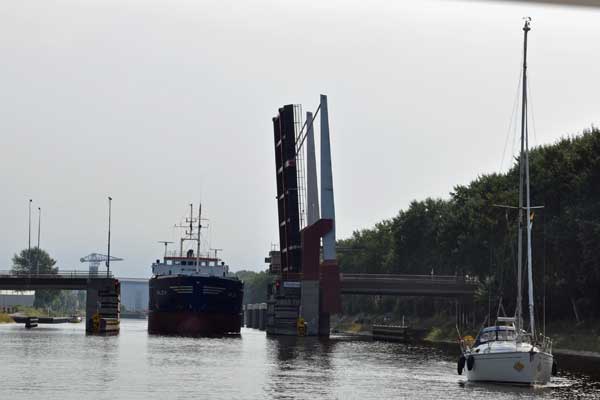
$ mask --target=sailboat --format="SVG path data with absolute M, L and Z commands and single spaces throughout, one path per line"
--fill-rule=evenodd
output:
M 551 340 L 535 330 L 532 261 L 531 230 L 532 226 L 531 213 L 529 171 L 529 150 L 527 126 L 527 37 L 530 30 L 530 18 L 526 18 L 524 26 L 524 50 L 522 81 L 521 149 L 519 161 L 520 175 L 518 212 L 519 216 L 518 247 L 518 290 L 516 308 L 514 317 L 498 317 L 495 325 L 482 328 L 471 346 L 461 342 L 462 354 L 458 362 L 458 372 L 460 375 L 465 367 L 468 381 L 534 385 L 542 385 L 548 383 L 556 367 L 553 357 Z M 522 314 L 522 288 L 523 228 L 526 224 L 528 299 L 529 327 L 524 329 Z

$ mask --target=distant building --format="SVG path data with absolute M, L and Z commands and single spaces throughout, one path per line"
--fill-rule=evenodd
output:
M 21 305 L 22 306 L 33 306 L 34 301 L 35 297 L 35 291 L 22 291 L 4 290 L 0 290 L 0 312 L 12 312 L 15 306 Z
M 121 284 L 121 303 L 127 311 L 142 311 L 144 312 L 148 310 L 149 296 L 149 288 L 148 279 L 132 278 L 118 278 Z

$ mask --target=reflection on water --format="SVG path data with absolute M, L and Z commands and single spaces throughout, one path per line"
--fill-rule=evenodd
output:
M 597 368 L 599 361 L 583 361 L 579 358 L 558 358 L 559 364 L 569 368 L 553 380 L 550 386 L 536 388 L 467 383 L 464 376 L 456 376 L 456 349 L 379 342 L 339 336 L 329 339 L 286 337 L 266 337 L 263 331 L 244 329 L 240 337 L 196 338 L 149 336 L 146 332 L 146 320 L 123 320 L 121 335 L 112 337 L 85 336 L 83 325 L 62 325 L 25 330 L 20 324 L 0 325 L 0 375 L 2 382 L 0 397 L 17 400 L 32 399 L 181 399 L 200 398 L 223 399 L 398 399 L 521 399 L 538 398 L 549 399 L 596 398 L 600 392 L 600 377 L 591 375 Z
M 264 388 L 265 397 L 280 399 L 302 398 L 306 394 L 319 398 L 331 397 L 332 375 L 334 370 L 331 363 L 331 354 L 337 342 L 311 337 L 268 337 L 266 341 L 269 363 L 267 384 Z

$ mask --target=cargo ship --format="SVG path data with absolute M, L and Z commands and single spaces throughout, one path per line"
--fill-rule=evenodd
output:
M 168 242 L 160 242 L 165 244 L 165 253 L 162 261 L 157 259 L 152 265 L 152 277 L 149 281 L 149 297 L 148 330 L 149 334 L 157 334 L 191 336 L 206 336 L 236 334 L 240 333 L 243 293 L 243 282 L 229 271 L 229 266 L 220 260 L 215 249 L 214 256 L 200 254 L 201 226 L 201 206 L 197 218 L 193 218 L 193 205 L 190 205 L 190 217 L 185 221 L 189 223 L 184 237 L 180 239 L 179 253 L 169 255 L 167 249 Z M 190 248 L 183 249 L 190 241 L 197 249 Z M 197 221 L 197 228 L 193 225 Z

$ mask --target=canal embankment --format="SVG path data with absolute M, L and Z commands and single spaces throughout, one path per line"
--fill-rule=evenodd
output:
M 558 354 L 578 357 L 595 358 L 600 358 L 600 322 L 591 321 L 583 324 L 576 325 L 568 322 L 558 321 L 547 325 L 547 334 L 553 341 L 553 353 Z M 419 341 L 439 344 L 443 343 L 450 344 L 456 344 L 458 335 L 454 319 L 449 319 L 443 316 L 436 316 L 428 318 L 416 318 L 412 319 L 406 318 L 406 324 L 411 328 L 420 332 Z M 398 325 L 402 320 L 379 315 L 360 314 L 353 316 L 342 316 L 336 319 L 332 325 L 334 331 L 345 334 L 370 337 L 373 324 L 381 324 Z M 478 329 L 467 329 L 461 332 L 463 336 L 468 335 L 475 337 Z

